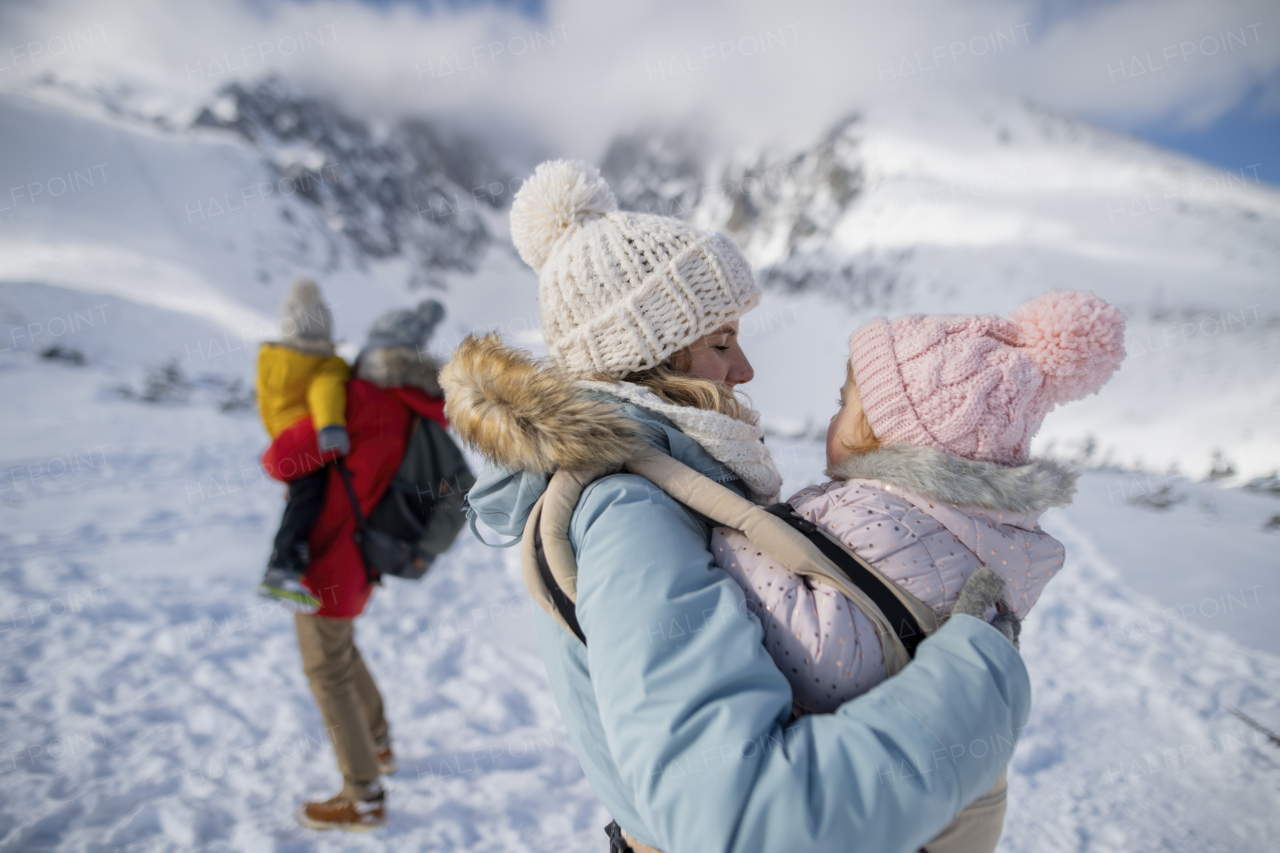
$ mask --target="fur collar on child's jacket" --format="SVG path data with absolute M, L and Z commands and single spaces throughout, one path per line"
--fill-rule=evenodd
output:
M 989 462 L 972 461 L 950 456 L 935 448 L 898 444 L 854 456 L 828 469 L 827 475 L 835 479 L 859 479 L 876 480 L 899 487 L 910 494 L 959 506 L 1024 513 L 1040 513 L 1052 507 L 1068 505 L 1074 496 L 1078 474 L 1050 459 L 1034 459 L 1022 466 L 1008 467 Z

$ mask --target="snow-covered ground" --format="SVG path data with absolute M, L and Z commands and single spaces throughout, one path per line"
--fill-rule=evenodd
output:
M 402 770 L 391 782 L 391 827 L 366 838 L 322 836 L 299 826 L 291 815 L 301 798 L 332 795 L 341 784 L 326 733 L 300 667 L 289 614 L 253 595 L 282 506 L 282 489 L 259 475 L 255 460 L 264 442 L 255 412 L 224 413 L 199 394 L 187 405 L 120 400 L 110 389 L 115 380 L 92 368 L 40 363 L 0 368 L 8 421 L 3 462 L 0 582 L 3 762 L 0 768 L 0 849 L 541 849 L 598 850 L 599 827 L 608 821 L 582 776 L 545 681 L 524 589 L 506 555 L 465 540 L 440 561 L 424 583 L 398 583 L 377 597 L 360 623 L 359 642 L 386 695 Z
M 304 830 L 291 816 L 299 800 L 337 791 L 335 762 L 298 661 L 290 616 L 253 595 L 282 506 L 282 489 L 257 471 L 265 434 L 245 400 L 257 339 L 269 335 L 276 302 L 293 272 L 316 272 L 333 303 L 339 335 L 356 344 L 372 316 L 431 293 L 450 307 L 435 347 L 442 355 L 470 328 L 491 328 L 537 350 L 535 280 L 499 239 L 444 291 L 410 291 L 404 259 L 356 259 L 311 206 L 274 195 L 235 217 L 209 214 L 209 198 L 273 179 L 255 151 L 223 134 L 172 134 L 7 95 L 0 99 L 7 157 L 0 164 L 0 187 L 26 191 L 0 218 L 0 850 L 114 850 L 603 850 L 606 816 L 583 778 L 546 685 L 515 556 L 463 538 L 422 583 L 390 582 L 359 623 L 360 644 L 386 695 L 402 769 L 390 782 L 390 826 L 376 835 L 335 837 Z M 750 390 L 776 434 L 771 443 L 792 488 L 819 478 L 818 434 L 842 378 L 844 338 L 857 323 L 879 310 L 1002 310 L 1045 286 L 1091 286 L 1130 311 L 1129 361 L 1102 395 L 1051 414 L 1037 450 L 1077 458 L 1091 436 L 1096 445 L 1074 506 L 1048 514 L 1043 524 L 1069 546 L 1068 566 L 1027 620 L 1022 646 L 1036 687 L 1033 717 L 1011 765 L 1011 802 L 1002 851 L 1280 850 L 1280 751 L 1230 713 L 1232 708 L 1280 729 L 1280 633 L 1274 620 L 1280 495 L 1239 487 L 1280 461 L 1275 189 L 1204 184 L 1208 172 L 1141 147 L 1099 143 L 1079 128 L 1044 131 L 1011 118 L 1009 157 L 954 115 L 928 137 L 919 118 L 884 119 L 865 134 L 867 194 L 834 224 L 829 247 L 863 263 L 885 252 L 915 251 L 888 302 L 848 304 L 830 292 L 770 293 L 742 330 L 759 375 Z M 1193 182 L 1181 210 L 1141 210 L 1182 175 Z M 1213 450 L 1222 449 L 1241 473 L 1211 482 L 1202 480 Z M 98 177 L 72 196 L 51 194 L 67 171 Z M 53 345 L 84 354 L 84 365 L 38 354 Z

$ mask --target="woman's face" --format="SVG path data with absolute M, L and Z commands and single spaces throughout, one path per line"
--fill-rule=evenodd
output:
M 738 342 L 739 324 L 736 320 L 725 324 L 689 345 L 688 352 L 689 366 L 685 372 L 692 376 L 731 386 L 751 381 L 755 373 Z

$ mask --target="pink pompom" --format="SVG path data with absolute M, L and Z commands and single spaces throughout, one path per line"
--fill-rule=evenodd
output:
M 1045 390 L 1051 402 L 1062 403 L 1077 400 L 1097 392 L 1120 365 L 1125 355 L 1123 343 L 1125 320 L 1119 309 L 1087 291 L 1055 290 L 1019 305 L 1010 316 L 1019 329 L 1018 346 L 1029 349 L 1028 355 L 1045 377 Z

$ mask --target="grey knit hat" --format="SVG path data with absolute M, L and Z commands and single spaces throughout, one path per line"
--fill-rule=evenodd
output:
M 437 325 L 445 315 L 445 307 L 434 299 L 426 299 L 411 309 L 397 309 L 386 313 L 375 320 L 369 330 L 365 348 L 406 347 L 424 350 Z
M 307 352 L 332 349 L 332 314 L 322 297 L 318 286 L 313 279 L 302 277 L 293 281 L 281 307 L 280 320 L 281 344 Z

